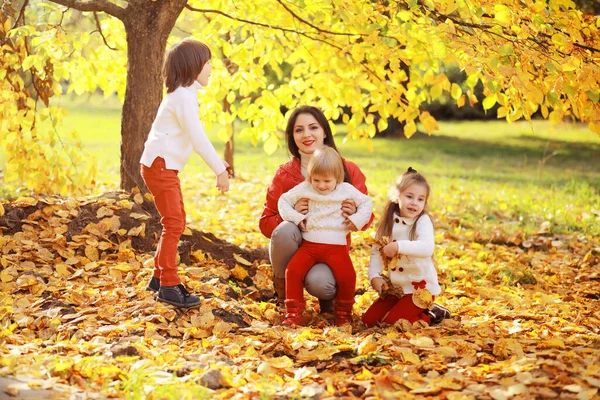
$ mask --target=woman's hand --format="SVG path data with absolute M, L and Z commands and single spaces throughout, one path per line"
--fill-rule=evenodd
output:
M 346 218 L 343 223 L 349 231 L 353 232 L 358 231 L 358 229 L 355 225 L 350 219 Z
M 218 190 L 222 193 L 228 192 L 229 188 L 229 174 L 227 170 L 216 176 L 216 186 Z
M 299 229 L 304 232 L 307 231 L 306 224 L 306 219 L 303 220 L 298 223 L 298 225 Z
M 395 256 L 398 252 L 398 245 L 396 242 L 392 242 L 383 247 L 383 251 L 385 255 L 389 258 L 391 258 Z
M 347 199 L 343 201 L 341 205 L 342 215 L 345 218 L 356 213 L 357 209 L 356 202 L 352 199 Z
M 303 198 L 299 200 L 298 200 L 294 206 L 294 209 L 298 212 L 304 215 L 308 214 L 309 202 L 308 198 Z
M 381 277 L 375 277 L 371 280 L 371 284 L 373 288 L 380 296 L 382 295 L 382 291 L 388 288 L 388 286 L 384 279 Z

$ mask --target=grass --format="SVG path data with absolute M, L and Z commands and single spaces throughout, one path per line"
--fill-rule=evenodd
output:
M 600 138 L 580 124 L 563 124 L 555 127 L 547 121 L 522 122 L 509 124 L 503 121 L 485 122 L 450 122 L 440 121 L 440 130 L 431 136 L 418 134 L 409 139 L 375 139 L 369 142 L 343 141 L 345 131 L 343 126 L 338 127 L 337 145 L 344 157 L 357 163 L 367 177 L 367 182 L 378 211 L 384 205 L 387 191 L 397 176 L 410 166 L 424 173 L 431 182 L 433 190 L 430 206 L 433 214 L 455 222 L 456 229 L 468 229 L 486 232 L 501 232 L 507 235 L 536 233 L 545 221 L 550 222 L 552 232 L 600 235 Z M 115 100 L 92 97 L 60 99 L 59 104 L 69 109 L 64 121 L 58 130 L 62 135 L 76 129 L 86 149 L 98 159 L 98 180 L 93 195 L 118 188 L 120 143 L 120 106 Z M 256 225 L 267 186 L 278 165 L 288 161 L 287 151 L 281 147 L 270 157 L 246 140 L 236 137 L 235 167 L 239 177 L 232 183 L 232 192 L 228 200 L 228 212 L 246 216 L 238 230 L 247 235 L 232 234 L 229 230 L 221 228 L 223 235 L 238 243 L 247 241 L 249 234 L 255 240 L 262 240 Z M 195 204 L 222 209 L 222 199 L 213 189 L 212 175 L 199 157 L 193 156 L 182 175 L 186 205 Z M 192 207 L 189 216 L 192 224 L 217 230 L 219 213 Z M 222 153 L 224 145 L 213 128 L 210 134 L 217 150 Z M 205 195 L 213 196 L 215 200 L 206 200 Z

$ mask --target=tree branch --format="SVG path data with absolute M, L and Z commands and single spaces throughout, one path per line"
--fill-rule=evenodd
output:
M 25 1 L 22 6 L 19 13 L 15 19 L 14 25 L 13 25 L 12 29 L 16 28 L 18 26 L 19 22 L 19 20 L 23 19 L 23 26 L 24 24 L 24 13 L 27 6 L 29 2 L 29 0 L 25 0 Z
M 108 44 L 107 40 L 103 33 L 100 23 L 97 13 L 98 12 L 94 12 L 94 17 L 96 24 L 97 30 L 101 36 L 105 45 L 110 49 L 113 50 L 117 50 L 116 48 L 112 47 Z
M 125 9 L 117 5 L 106 0 L 51 0 L 52 2 L 71 8 L 84 12 L 105 12 L 108 14 L 121 20 L 123 20 L 125 16 Z

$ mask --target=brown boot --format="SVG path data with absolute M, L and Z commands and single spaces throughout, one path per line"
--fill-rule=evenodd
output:
M 277 278 L 273 277 L 273 284 L 274 290 L 277 296 L 277 302 L 279 303 L 283 303 L 285 299 L 285 278 Z
M 302 326 L 304 325 L 302 316 L 305 308 L 305 303 L 294 299 L 288 299 L 284 301 L 286 310 L 285 318 L 282 324 L 290 326 L 293 325 Z
M 354 299 L 348 300 L 343 300 L 335 299 L 335 309 L 334 313 L 336 326 L 341 326 L 347 323 L 352 323 L 352 308 L 354 303 Z
M 333 299 L 329 300 L 327 300 L 319 299 L 319 312 L 320 314 L 327 313 L 333 313 L 334 311 L 334 303 Z

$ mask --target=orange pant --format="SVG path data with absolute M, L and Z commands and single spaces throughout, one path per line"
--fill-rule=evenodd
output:
M 154 198 L 155 205 L 161 217 L 162 232 L 157 247 L 155 257 L 154 276 L 160 279 L 161 286 L 175 286 L 181 282 L 177 272 L 177 265 L 176 261 L 178 242 L 186 226 L 186 218 L 178 171 L 166 169 L 165 159 L 157 157 L 150 168 L 141 164 L 141 176 Z
M 367 327 L 371 327 L 380 322 L 384 322 L 388 324 L 392 324 L 400 319 L 405 319 L 413 323 L 418 320 L 421 319 L 430 324 L 430 318 L 424 313 L 425 309 L 420 308 L 415 305 L 412 300 L 412 294 L 407 294 L 400 298 L 389 295 L 383 298 L 376 300 L 362 316 L 362 321 Z

